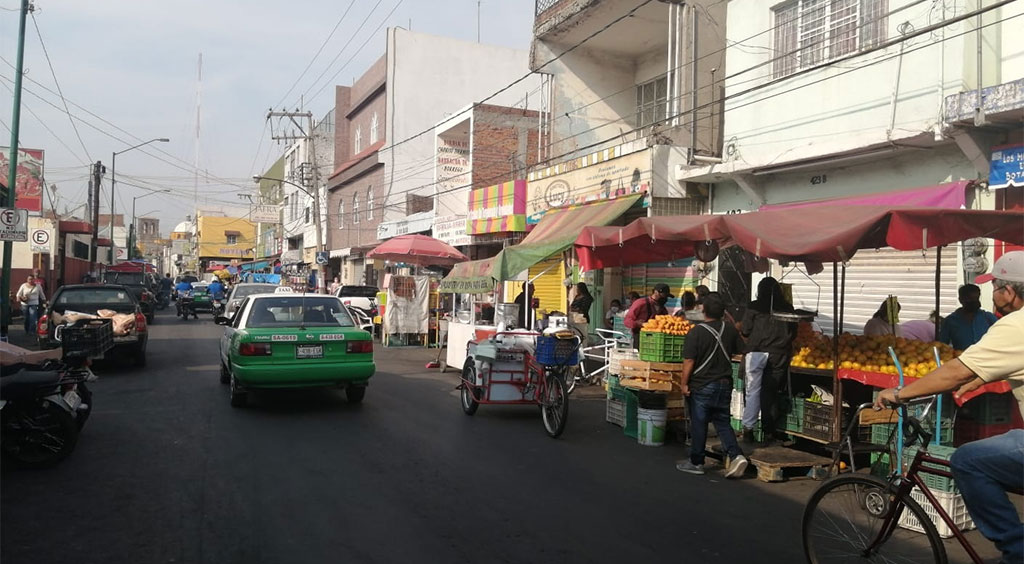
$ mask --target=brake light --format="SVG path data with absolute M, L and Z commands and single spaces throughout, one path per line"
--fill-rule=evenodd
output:
M 270 344 L 264 343 L 241 343 L 239 347 L 239 354 L 243 356 L 270 356 L 272 353 Z
M 351 300 L 344 300 L 343 303 L 344 305 L 349 306 L 351 305 Z
M 137 312 L 135 318 L 135 328 L 138 333 L 143 333 L 147 331 L 147 325 L 145 315 L 140 312 Z
M 37 323 L 37 334 L 40 336 L 47 336 L 48 332 L 48 315 L 42 315 L 39 319 Z
M 361 341 L 348 341 L 346 349 L 348 353 L 373 353 L 373 342 L 370 340 L 363 340 Z

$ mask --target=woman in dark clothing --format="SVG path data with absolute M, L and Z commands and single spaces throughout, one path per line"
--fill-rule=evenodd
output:
M 774 431 L 778 413 L 778 393 L 785 382 L 788 368 L 792 354 L 791 347 L 796 334 L 796 324 L 772 318 L 772 312 L 793 312 L 794 308 L 785 297 L 777 280 L 767 276 L 758 285 L 757 298 L 749 304 L 741 324 L 741 333 L 747 340 L 746 353 L 746 399 L 743 417 L 744 442 L 753 442 L 753 432 L 759 412 L 766 440 Z
M 577 294 L 570 305 L 570 311 L 582 314 L 586 319 L 589 324 L 589 312 L 594 299 L 590 293 L 586 283 L 580 282 L 576 284 Z

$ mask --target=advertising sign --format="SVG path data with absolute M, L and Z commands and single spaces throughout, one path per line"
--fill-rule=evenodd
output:
M 0 241 L 10 241 L 23 242 L 28 240 L 28 214 L 27 210 L 11 208 L 0 208 Z
M 431 231 L 434 220 L 433 213 L 427 213 L 422 215 L 416 214 L 400 220 L 388 222 L 383 222 L 377 226 L 377 240 L 383 240 L 402 235 L 427 232 Z
M 254 204 L 250 208 L 250 221 L 254 223 L 280 223 L 280 213 L 278 205 L 269 205 L 265 204 L 259 205 Z
M 453 246 L 461 246 L 470 245 L 472 242 L 470 237 L 467 233 L 467 221 L 464 216 L 456 215 L 450 215 L 437 218 L 433 226 L 433 237 Z
M 17 173 L 15 184 L 15 192 L 16 196 L 15 207 L 34 212 L 42 211 L 43 195 L 43 170 L 44 150 L 19 148 L 18 152 Z M 0 182 L 6 184 L 9 172 L 10 147 L 0 147 Z
M 991 161 L 989 183 L 989 188 L 1000 188 L 1024 186 L 1024 145 L 1004 147 L 993 150 Z
M 651 156 L 649 151 L 643 150 L 619 156 L 623 151 L 616 147 L 544 169 L 531 172 L 529 176 L 527 222 L 534 225 L 550 209 L 561 208 L 648 192 L 652 181 Z
M 527 191 L 527 182 L 523 179 L 470 191 L 467 230 L 472 235 L 503 232 L 526 231 Z

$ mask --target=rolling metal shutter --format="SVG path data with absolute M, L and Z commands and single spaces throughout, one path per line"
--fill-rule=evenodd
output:
M 936 249 L 930 249 L 924 254 L 920 251 L 898 251 L 889 247 L 877 250 L 860 250 L 847 265 L 844 325 L 844 331 L 858 334 L 886 297 L 891 294 L 897 296 L 901 305 L 900 321 L 924 320 L 935 307 L 935 285 Z M 786 269 L 782 282 L 792 284 L 794 307 L 819 312 L 816 321 L 827 336 L 833 334 L 833 287 L 832 264 L 825 264 L 823 272 L 809 278 L 800 270 Z M 940 314 L 947 315 L 959 306 L 957 299 L 958 277 L 957 244 L 942 248 L 941 274 Z
M 693 259 L 674 261 L 670 263 L 654 263 L 623 268 L 623 292 L 626 296 L 631 290 L 639 293 L 641 297 L 649 295 L 656 284 L 663 283 L 667 284 L 676 297 L 670 300 L 666 306 L 670 312 L 680 307 L 680 297 L 683 290 L 691 290 L 699 283 L 692 267 Z
M 568 309 L 566 288 L 562 284 L 565 277 L 564 263 L 558 258 L 543 261 L 529 268 L 529 278 L 533 278 L 543 272 L 557 262 L 559 265 L 545 273 L 534 281 L 536 295 L 540 300 L 540 308 L 549 312 L 558 311 L 566 313 Z M 512 282 L 506 282 L 506 300 L 510 302 L 522 292 L 523 284 L 520 280 Z

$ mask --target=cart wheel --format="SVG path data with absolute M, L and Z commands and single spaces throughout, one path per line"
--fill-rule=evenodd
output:
M 448 366 L 446 362 L 442 360 L 439 364 L 439 370 L 441 374 L 445 373 L 448 367 Z
M 564 380 L 553 375 L 547 375 L 546 380 L 546 387 L 542 401 L 542 417 L 546 432 L 550 437 L 555 438 L 559 437 L 565 429 L 568 416 L 569 404 L 568 392 Z
M 476 374 L 475 365 L 472 360 L 468 360 L 465 365 L 462 372 L 463 382 L 461 388 L 461 402 L 464 413 L 468 415 L 474 415 L 480 405 L 475 399 L 479 394 L 479 388 L 468 385 L 467 382 L 476 382 Z

